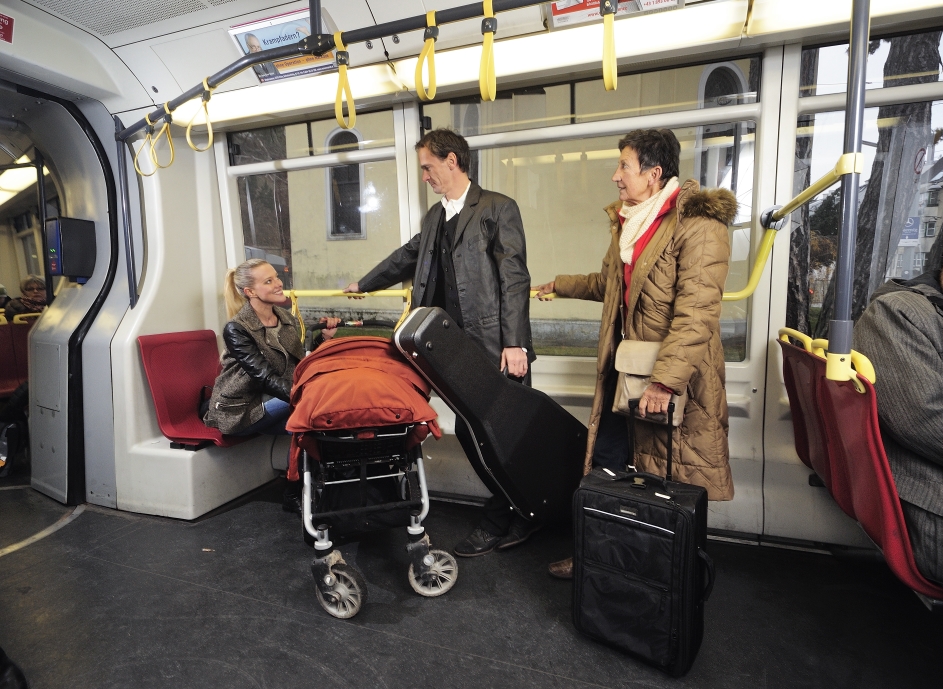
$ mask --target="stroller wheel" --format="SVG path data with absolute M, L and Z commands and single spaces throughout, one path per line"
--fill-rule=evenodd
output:
M 427 597 L 434 597 L 442 595 L 451 589 L 457 581 L 458 575 L 458 568 L 456 559 L 448 552 L 441 550 L 433 549 L 428 552 L 434 561 L 417 576 L 413 564 L 410 565 L 408 573 L 409 582 L 414 591 L 420 595 Z
M 347 619 L 354 617 L 367 602 L 367 587 L 363 576 L 356 570 L 345 564 L 336 564 L 331 569 L 334 581 L 329 592 L 323 594 L 320 587 L 316 588 L 318 601 L 327 613 L 336 618 Z

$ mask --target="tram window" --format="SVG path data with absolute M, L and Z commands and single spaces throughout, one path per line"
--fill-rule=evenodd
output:
M 593 138 L 480 150 L 480 185 L 505 194 L 518 201 L 527 235 L 528 266 L 534 284 L 545 282 L 557 275 L 597 272 L 610 241 L 608 220 L 602 209 L 618 198 L 610 181 L 618 158 L 617 137 Z M 674 129 L 682 145 L 680 179 L 697 178 L 704 184 L 732 189 L 740 202 L 739 213 L 730 231 L 733 250 L 727 289 L 741 289 L 746 283 L 749 271 L 750 221 L 752 207 L 754 143 L 754 122 L 737 122 L 712 126 Z M 577 300 L 563 300 L 531 303 L 531 317 L 536 352 L 546 355 L 596 356 L 601 304 Z M 747 303 L 724 302 L 720 329 L 728 361 L 741 361 L 746 357 Z M 434 193 L 428 196 L 430 205 L 438 200 Z
M 874 144 L 863 148 L 865 158 L 859 191 L 858 228 L 852 318 L 858 319 L 874 290 L 890 278 L 912 279 L 929 265 L 939 265 L 943 247 L 935 230 L 940 218 L 940 207 L 923 202 L 928 190 L 943 181 L 943 148 L 936 139 L 943 126 L 943 101 L 894 105 L 865 109 L 864 140 Z M 821 338 L 827 336 L 828 321 L 832 318 L 834 277 L 841 210 L 839 190 L 835 189 L 792 214 L 791 246 L 786 325 Z M 795 189 L 797 193 L 833 167 L 843 148 L 844 112 L 829 112 L 800 117 L 797 131 Z
M 371 132 L 369 136 L 363 135 L 355 142 L 348 142 L 346 147 L 339 143 L 333 143 L 328 140 L 328 134 L 337 126 L 334 118 L 230 133 L 231 164 L 235 165 L 295 158 L 353 149 L 369 149 L 394 145 L 392 110 L 369 113 L 357 113 L 357 129 L 360 133 Z
M 757 102 L 761 59 L 753 57 L 726 62 L 690 66 L 642 73 L 620 75 L 617 91 L 605 91 L 602 79 L 597 79 L 499 92 L 495 101 L 482 103 L 477 96 L 423 105 L 423 115 L 431 118 L 433 128 L 450 127 L 466 136 L 512 131 L 584 122 L 605 120 L 734 104 Z M 467 109 L 460 106 L 473 104 L 480 109 L 472 127 L 467 120 Z
M 872 40 L 869 46 L 866 79 L 866 88 L 871 89 L 939 81 L 941 77 L 939 59 L 942 33 L 938 30 Z M 838 45 L 806 48 L 802 55 L 802 76 L 800 97 L 805 97 L 845 92 L 847 83 L 848 43 Z

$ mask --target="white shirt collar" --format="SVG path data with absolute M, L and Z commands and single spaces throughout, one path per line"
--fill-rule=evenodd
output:
M 446 221 L 450 221 L 452 217 L 461 212 L 464 206 L 467 195 L 470 188 L 470 180 L 461 196 L 453 200 L 447 200 L 445 196 L 442 197 L 441 202 L 445 210 L 445 217 Z

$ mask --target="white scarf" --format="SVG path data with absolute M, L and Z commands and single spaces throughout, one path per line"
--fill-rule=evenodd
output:
M 648 199 L 636 205 L 629 205 L 625 202 L 619 213 L 624 219 L 620 241 L 620 255 L 624 263 L 628 265 L 632 264 L 634 248 L 638 240 L 652 224 L 660 211 L 670 197 L 679 187 L 678 177 L 672 177 L 660 191 Z

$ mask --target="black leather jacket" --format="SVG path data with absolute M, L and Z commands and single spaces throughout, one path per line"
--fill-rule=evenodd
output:
M 453 237 L 452 256 L 465 333 L 486 350 L 495 365 L 499 365 L 502 348 L 515 346 L 527 348 L 529 362 L 534 360 L 529 313 L 530 278 L 526 264 L 526 244 L 520 211 L 514 200 L 501 194 L 485 190 L 472 181 Z M 429 282 L 436 234 L 445 210 L 438 202 L 424 215 L 420 232 L 359 280 L 360 290 L 371 291 L 386 288 L 409 278 L 413 279 L 413 306 L 421 305 Z
M 260 420 L 264 413 L 262 406 L 265 395 L 289 401 L 294 369 L 305 354 L 294 319 L 288 311 L 275 306 L 275 313 L 281 323 L 277 332 L 262 325 L 249 303 L 224 327 L 223 338 L 226 348 L 222 356 L 222 370 L 217 378 L 204 422 L 226 434 L 236 433 Z

